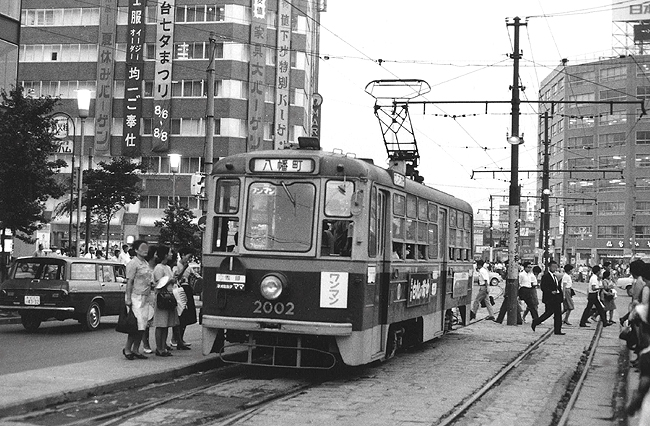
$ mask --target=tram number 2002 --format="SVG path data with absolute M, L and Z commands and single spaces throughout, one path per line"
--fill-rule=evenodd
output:
M 257 300 L 253 302 L 255 307 L 253 313 L 260 314 L 270 314 L 274 312 L 279 315 L 294 315 L 294 311 L 295 307 L 294 303 L 290 302 L 285 303 L 279 302 L 273 303 L 268 301 L 264 302 Z

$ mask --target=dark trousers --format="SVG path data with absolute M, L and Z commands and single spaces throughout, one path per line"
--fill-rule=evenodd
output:
M 599 292 L 594 292 L 592 293 L 588 293 L 588 302 L 586 307 L 581 317 L 580 324 L 584 325 L 588 319 L 591 313 L 592 307 L 595 307 L 604 325 L 608 324 L 607 323 L 606 313 L 602 304 L 599 299 Z
M 505 296 L 496 319 L 496 322 L 501 323 L 502 323 L 505 316 L 507 312 L 509 301 L 509 297 Z M 518 302 L 517 305 L 517 324 L 521 324 L 523 323 L 522 318 L 522 314 L 521 307 Z
M 519 298 L 524 301 L 527 307 L 531 314 L 533 321 L 537 320 L 539 317 L 535 303 L 535 300 L 533 294 L 536 290 L 532 288 L 524 287 L 519 288 Z
M 552 316 L 554 317 L 554 333 L 561 333 L 562 321 L 562 305 L 561 301 L 554 300 L 551 302 L 545 302 L 545 311 L 537 320 L 533 320 L 533 324 L 537 325 L 543 323 L 547 319 Z

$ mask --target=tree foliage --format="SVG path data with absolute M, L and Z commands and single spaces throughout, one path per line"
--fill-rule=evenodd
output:
M 0 184 L 0 228 L 10 229 L 15 236 L 26 242 L 31 242 L 33 233 L 46 221 L 44 214 L 46 200 L 50 197 L 57 198 L 63 195 L 63 188 L 55 178 L 57 169 L 66 165 L 63 160 L 50 161 L 50 156 L 57 151 L 58 144 L 51 134 L 52 121 L 50 115 L 58 100 L 51 97 L 29 98 L 24 96 L 24 88 L 18 87 L 8 92 L 1 90 L 2 104 L 0 111 Z
M 102 223 L 108 223 L 116 212 L 129 204 L 137 203 L 141 189 L 141 179 L 138 173 L 141 169 L 141 164 L 131 162 L 129 158 L 121 157 L 112 158 L 111 163 L 100 162 L 96 168 L 84 172 L 84 181 L 87 186 L 82 203 L 90 207 L 93 214 L 97 216 Z
M 192 219 L 196 217 L 192 211 L 186 206 L 181 205 L 178 200 L 174 200 L 165 210 L 163 219 L 155 222 L 155 226 L 160 228 L 159 243 L 168 245 L 174 248 L 187 247 L 192 247 L 200 251 L 201 245 L 198 226 L 192 223 Z

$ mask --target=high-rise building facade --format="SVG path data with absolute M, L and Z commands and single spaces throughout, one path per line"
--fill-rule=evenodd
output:
M 60 110 L 75 118 L 76 136 L 73 151 L 78 158 L 81 121 L 77 117 L 76 90 L 89 88 L 93 94 L 89 117 L 84 120 L 84 156 L 92 155 L 93 165 L 119 155 L 141 159 L 149 169 L 144 176 L 141 202 L 118 213 L 110 226 L 110 243 L 128 242 L 136 238 L 155 240 L 157 233 L 154 222 L 161 219 L 172 192 L 199 217 L 199 200 L 190 191 L 192 175 L 205 171 L 207 81 L 206 72 L 212 54 L 214 58 L 214 158 L 252 150 L 284 148 L 311 132 L 312 104 L 318 85 L 318 21 L 324 3 L 305 0 L 89 0 L 53 0 L 49 1 L 23 0 L 19 82 L 35 95 L 61 96 Z M 51 219 L 51 246 L 65 247 L 68 237 L 68 215 Z M 170 167 L 170 154 L 180 154 L 180 170 L 173 175 Z M 52 210 L 62 200 L 51 200 L 47 210 Z M 70 164 L 72 153 L 61 153 L 62 158 Z M 61 173 L 71 173 L 70 167 Z
M 18 67 L 18 56 L 20 37 L 20 26 L 21 0 L 5 0 L 0 3 L 0 88 L 9 92 L 16 83 Z
M 592 264 L 609 260 L 618 263 L 629 262 L 630 256 L 650 256 L 650 116 L 642 114 L 642 103 L 650 99 L 650 56 L 625 56 L 576 65 L 563 65 L 555 69 L 541 84 L 540 100 L 550 102 L 540 105 L 540 112 L 549 111 L 548 125 L 550 185 L 550 231 L 551 253 L 556 259 L 579 264 Z M 538 159 L 541 168 L 544 154 L 545 123 L 540 118 Z M 540 173 L 538 187 L 542 187 Z

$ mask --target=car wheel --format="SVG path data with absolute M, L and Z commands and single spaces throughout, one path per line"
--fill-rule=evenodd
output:
M 22 324 L 27 331 L 31 333 L 31 332 L 35 332 L 39 327 L 41 323 L 41 319 L 38 317 L 32 314 L 21 314 L 21 320 Z
M 96 330 L 99 326 L 101 319 L 101 310 L 99 304 L 94 300 L 90 305 L 82 321 L 81 321 L 83 329 L 88 331 L 92 331 Z
M 492 278 L 490 282 L 490 285 L 493 286 L 497 286 L 499 283 L 499 279 L 495 278 Z

